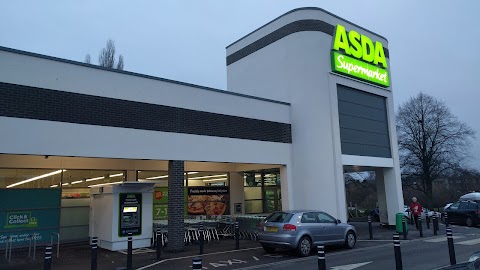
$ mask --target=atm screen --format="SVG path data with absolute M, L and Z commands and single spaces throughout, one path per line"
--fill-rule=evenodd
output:
M 124 207 L 123 209 L 123 213 L 133 213 L 137 212 L 138 207 L 134 207 L 130 206 L 131 207 Z

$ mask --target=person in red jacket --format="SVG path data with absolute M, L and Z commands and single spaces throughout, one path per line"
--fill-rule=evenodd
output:
M 412 202 L 410 206 L 410 210 L 413 218 L 415 222 L 416 227 L 418 230 L 418 217 L 421 216 L 422 211 L 422 207 L 420 203 L 419 204 L 416 197 L 413 197 L 412 200 Z

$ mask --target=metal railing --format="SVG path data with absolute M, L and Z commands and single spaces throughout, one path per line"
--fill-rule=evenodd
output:
M 12 243 L 12 238 L 10 235 L 7 237 L 6 244 L 5 254 L 5 258 L 10 264 L 11 256 L 12 249 L 13 241 Z
M 58 233 L 52 233 L 51 236 L 51 245 L 49 245 L 53 247 L 53 243 L 54 237 L 55 235 L 57 239 L 57 245 L 56 249 L 57 253 L 56 255 L 57 259 L 59 256 L 60 240 L 60 234 Z
M 28 257 L 31 257 L 32 245 L 32 239 L 33 241 L 33 260 L 37 259 L 36 258 L 36 246 L 37 248 L 36 242 L 37 238 L 36 233 L 34 233 L 29 235 L 29 250 Z

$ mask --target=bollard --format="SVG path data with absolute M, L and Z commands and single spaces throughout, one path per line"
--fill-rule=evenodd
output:
M 156 258 L 157 260 L 161 260 L 161 249 L 162 245 L 161 238 L 161 231 L 162 230 L 158 229 L 156 231 Z
M 444 215 L 444 219 L 446 227 L 449 227 L 449 222 L 448 215 L 445 211 Z
M 199 234 L 200 232 L 199 247 L 200 249 L 199 254 L 202 255 L 204 251 L 204 249 L 205 235 L 203 221 L 200 225 L 200 230 Z
M 421 216 L 419 216 L 418 219 L 418 227 L 420 235 L 420 237 L 423 237 L 423 233 L 422 220 Z
M 34 243 L 33 246 L 33 259 L 35 262 L 36 258 L 36 243 L 37 237 L 34 232 L 33 237 L 34 237 L 33 242 Z
M 427 212 L 426 217 L 426 223 L 427 229 L 430 229 L 430 218 Z
M 239 248 L 239 223 L 237 222 L 235 222 L 235 234 L 236 246 L 236 250 L 240 249 Z
M 97 237 L 92 237 L 91 250 L 91 270 L 97 270 Z
M 437 235 L 438 227 L 438 221 L 437 216 L 435 213 L 432 218 L 432 223 L 434 235 Z
M 447 237 L 450 260 L 451 265 L 455 265 L 456 263 L 456 258 L 455 253 L 453 240 L 453 236 L 451 228 L 447 227 L 446 230 Z
M 325 252 L 325 250 L 324 245 L 319 245 L 317 246 L 318 254 L 318 270 L 326 270 Z
M 369 232 L 369 239 L 372 240 L 373 238 L 372 225 L 371 216 L 368 216 L 368 220 Z
M 127 259 L 127 270 L 132 270 L 132 243 L 133 245 L 132 233 L 128 233 L 128 242 Z
M 192 269 L 202 269 L 202 258 L 200 257 L 196 257 L 198 258 L 193 258 L 192 260 L 193 266 L 192 264 Z
M 402 231 L 404 240 L 407 240 L 407 233 L 406 226 L 407 224 L 405 216 L 403 216 L 402 219 Z
M 394 250 L 395 254 L 395 258 L 396 270 L 402 270 L 403 268 L 401 254 L 400 242 L 400 238 L 398 233 L 395 233 L 393 236 Z
M 44 266 L 44 270 L 51 270 L 52 256 L 52 246 L 46 246 L 45 249 Z

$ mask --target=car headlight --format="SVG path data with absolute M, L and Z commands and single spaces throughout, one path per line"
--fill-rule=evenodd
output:
M 477 253 L 472 254 L 469 259 L 468 262 L 473 262 L 479 259 L 480 259 L 480 252 L 475 252 Z

